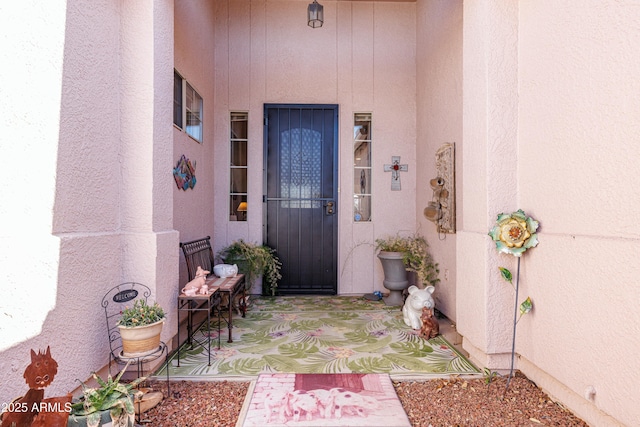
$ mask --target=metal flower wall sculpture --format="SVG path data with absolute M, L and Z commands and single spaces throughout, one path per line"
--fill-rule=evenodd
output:
M 488 233 L 495 243 L 496 247 L 499 252 L 509 254 L 518 258 L 515 291 L 515 302 L 510 372 L 505 391 L 508 387 L 513 374 L 515 349 L 516 330 L 516 326 L 522 316 L 530 312 L 533 308 L 533 303 L 530 297 L 521 303 L 518 311 L 518 300 L 520 265 L 520 260 L 525 251 L 538 245 L 538 241 L 536 232 L 540 224 L 529 216 L 528 218 L 523 210 L 519 210 L 510 214 L 500 213 L 497 218 L 496 224 Z M 502 278 L 513 286 L 513 280 L 512 273 L 507 269 L 503 267 L 499 267 Z

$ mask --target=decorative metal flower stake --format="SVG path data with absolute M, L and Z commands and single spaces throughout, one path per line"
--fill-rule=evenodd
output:
M 518 300 L 520 265 L 520 259 L 522 254 L 528 249 L 537 246 L 538 242 L 536 233 L 539 223 L 530 217 L 527 217 L 523 210 L 519 210 L 510 214 L 501 213 L 497 217 L 496 224 L 488 233 L 496 244 L 496 247 L 499 252 L 510 254 L 518 258 L 515 291 L 515 300 L 511 362 L 510 371 L 505 390 L 505 394 L 509 386 L 513 374 L 515 350 L 516 326 L 522 316 L 530 312 L 533 307 L 533 302 L 529 296 L 519 307 L 520 315 L 518 318 Z M 508 269 L 499 267 L 502 278 L 513 286 L 512 275 Z
M 536 231 L 539 225 L 539 223 L 526 215 L 523 210 L 519 210 L 510 214 L 502 213 L 498 215 L 496 225 L 490 230 L 489 234 L 495 242 L 498 251 L 519 257 L 528 249 L 537 246 L 538 242 Z

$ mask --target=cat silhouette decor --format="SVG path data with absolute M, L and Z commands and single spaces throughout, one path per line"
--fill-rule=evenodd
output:
M 46 352 L 38 351 L 37 355 L 34 350 L 31 350 L 31 361 L 23 375 L 29 388 L 25 395 L 6 404 L 5 411 L 2 415 L 2 427 L 66 427 L 71 405 L 72 395 L 44 399 L 44 389 L 51 384 L 58 369 L 58 364 L 51 356 L 50 348 L 48 346 Z

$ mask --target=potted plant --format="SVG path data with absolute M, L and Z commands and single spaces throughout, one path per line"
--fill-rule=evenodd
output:
M 245 242 L 243 239 L 239 239 L 218 252 L 218 257 L 228 264 L 237 264 L 240 272 L 245 274 L 246 282 L 246 287 L 250 289 L 253 283 L 258 276 L 262 276 L 262 294 L 274 296 L 276 292 L 278 280 L 282 277 L 280 273 L 281 263 L 274 250 L 268 246 Z
M 145 380 L 144 376 L 125 384 L 119 381 L 130 363 L 130 361 L 114 379 L 109 375 L 106 382 L 95 373 L 91 374 L 98 384 L 97 388 L 91 388 L 81 381 L 82 389 L 82 396 L 76 401 L 72 403 L 67 423 L 68 427 L 94 427 L 108 425 L 115 427 L 133 427 L 135 418 L 134 393 L 142 393 L 132 389 Z
M 434 285 L 439 281 L 438 275 L 439 271 L 437 266 L 428 250 L 428 245 L 425 238 L 416 234 L 404 237 L 397 235 L 376 239 L 376 247 L 378 251 L 378 257 L 381 261 L 385 276 L 383 283 L 391 293 L 384 301 L 389 305 L 403 305 L 402 291 L 409 285 L 406 276 L 406 271 L 416 273 L 419 283 L 422 287 Z
M 165 314 L 163 308 L 156 303 L 152 305 L 148 305 L 146 299 L 137 299 L 132 307 L 128 307 L 124 309 L 118 322 L 123 348 L 123 355 L 126 357 L 140 357 L 151 353 L 157 350 L 160 344 L 160 337 L 165 319 Z

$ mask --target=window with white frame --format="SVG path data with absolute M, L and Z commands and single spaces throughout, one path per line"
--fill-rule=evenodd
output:
M 203 99 L 190 83 L 187 82 L 178 72 L 174 70 L 174 102 L 173 119 L 174 125 L 183 130 L 190 136 L 197 141 L 202 143 L 203 135 Z
M 248 173 L 247 167 L 248 133 L 248 112 L 231 112 L 230 117 L 230 220 L 243 221 L 247 221 L 247 195 L 248 183 L 247 179 Z
M 372 117 L 371 113 L 354 113 L 354 185 L 353 189 L 354 209 L 354 221 L 358 222 L 363 221 L 371 221 L 371 199 L 372 163 L 371 152 L 372 132 L 371 125 Z

